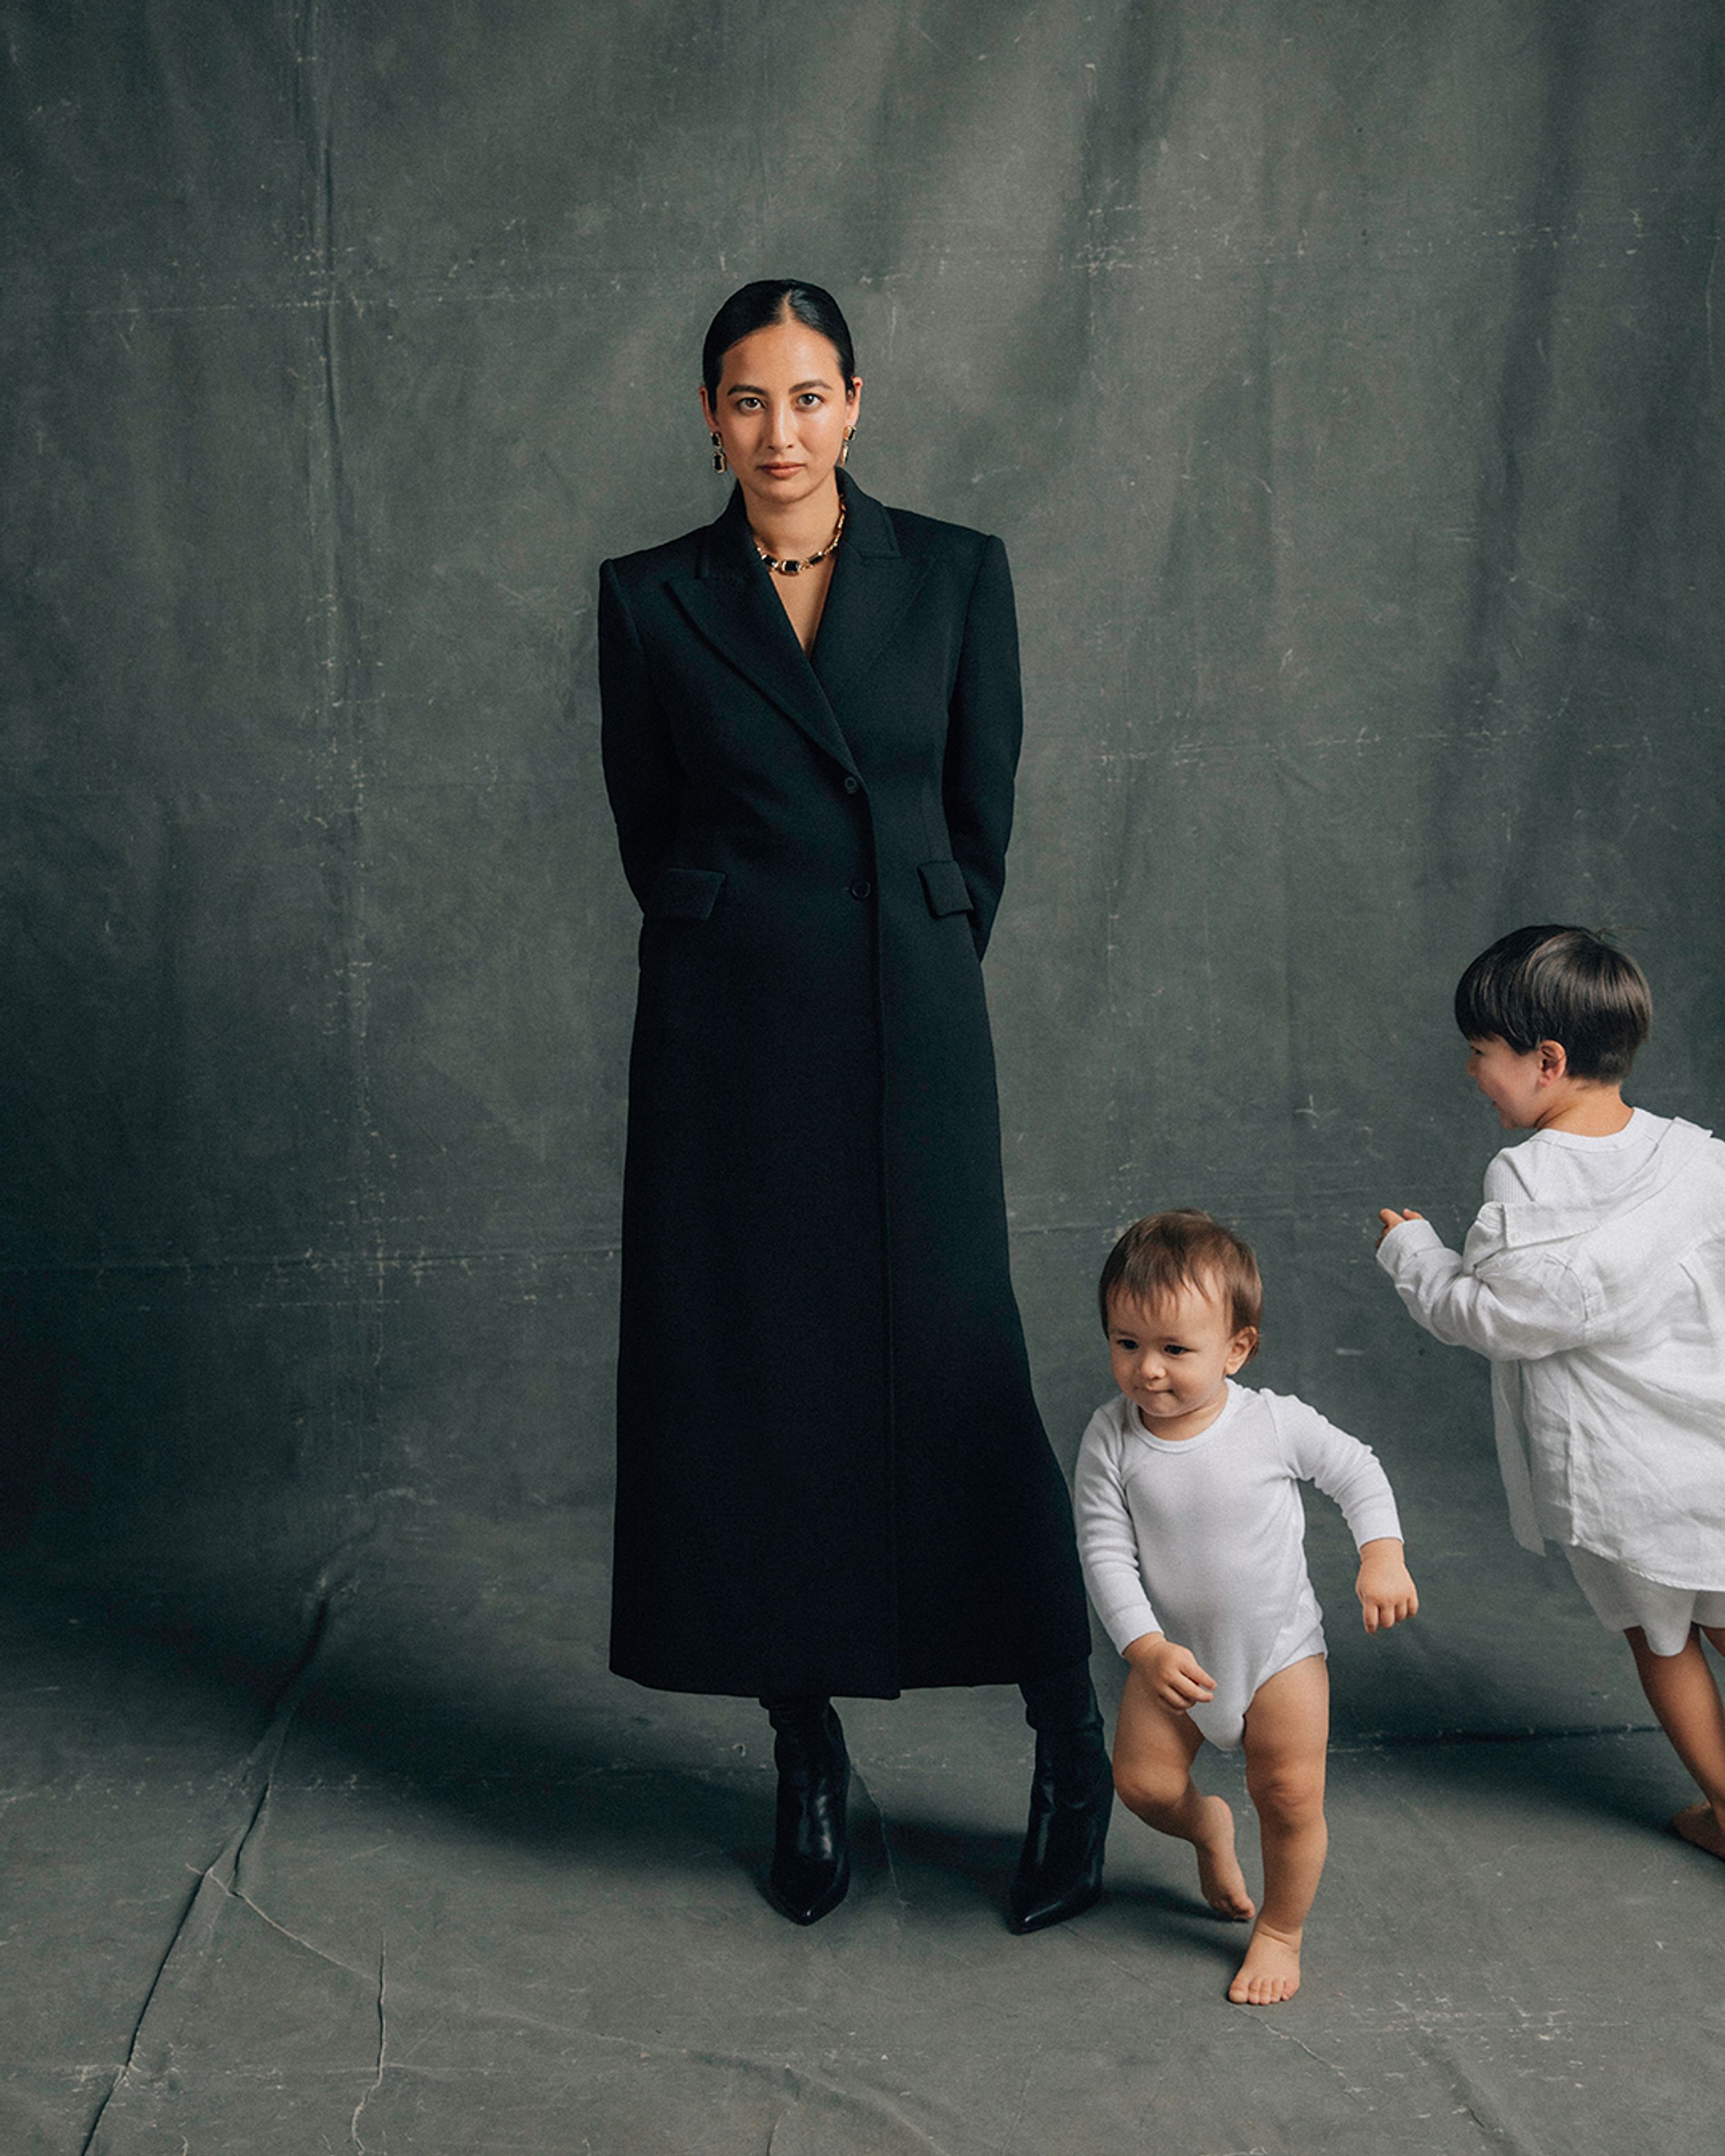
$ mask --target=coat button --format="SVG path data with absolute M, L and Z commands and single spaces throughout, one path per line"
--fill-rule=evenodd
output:
M 870 896 L 872 886 L 869 881 L 860 880 L 852 883 L 850 886 L 850 894 L 853 898 L 860 901 L 867 899 Z
M 844 790 L 849 794 L 855 794 L 860 789 L 860 781 L 854 776 L 847 775 L 844 781 Z

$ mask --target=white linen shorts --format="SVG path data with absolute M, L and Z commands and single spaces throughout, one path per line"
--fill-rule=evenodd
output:
M 1577 1546 L 1564 1545 L 1564 1550 L 1576 1579 L 1591 1607 L 1606 1629 L 1617 1632 L 1639 1626 L 1656 1656 L 1673 1656 L 1682 1651 L 1694 1625 L 1715 1629 L 1725 1628 L 1725 1589 L 1699 1590 L 1680 1588 L 1649 1579 L 1625 1565 Z

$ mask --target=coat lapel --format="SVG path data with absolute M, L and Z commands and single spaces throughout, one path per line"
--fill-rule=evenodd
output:
M 821 682 L 804 654 L 751 542 L 741 490 L 736 488 L 726 509 L 704 534 L 698 573 L 671 579 L 668 588 L 693 626 L 710 644 L 848 772 L 855 767 Z M 835 569 L 834 593 L 840 579 Z
M 923 567 L 901 556 L 890 516 L 882 506 L 841 475 L 847 506 L 846 527 L 813 652 L 813 669 L 834 710 L 888 641 L 924 578 Z

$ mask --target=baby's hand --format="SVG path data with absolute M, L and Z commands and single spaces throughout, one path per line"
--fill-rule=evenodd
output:
M 1355 1591 L 1363 1607 L 1364 1630 L 1369 1634 L 1415 1614 L 1418 1608 L 1417 1590 L 1404 1561 L 1404 1546 L 1400 1539 L 1378 1537 L 1362 1546 Z
M 1384 1208 L 1380 1209 L 1378 1216 L 1382 1224 L 1377 1241 L 1379 1246 L 1389 1233 L 1406 1221 L 1420 1219 L 1425 1217 L 1416 1211 Z
M 1194 1705 L 1206 1703 L 1214 1697 L 1214 1681 L 1203 1670 L 1189 1650 L 1158 1634 L 1148 1634 L 1129 1644 L 1123 1655 L 1132 1666 L 1144 1675 L 1159 1703 L 1175 1712 L 1183 1712 Z

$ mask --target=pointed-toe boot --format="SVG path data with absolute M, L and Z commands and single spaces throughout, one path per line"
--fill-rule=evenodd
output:
M 769 1902 L 790 1921 L 806 1927 L 819 1921 L 843 1901 L 850 1883 L 850 1856 L 846 1813 L 850 1766 L 840 1722 L 828 1701 L 769 1707 L 775 1732 L 774 1757 L 778 1775 L 773 1856 L 764 1890 Z
M 1112 1808 L 1113 1784 L 1100 1727 L 1038 1732 L 1027 1830 L 1009 1902 L 1009 1927 L 1015 1933 L 1025 1934 L 1058 1923 L 1089 1908 L 1100 1897 L 1105 1842 Z

